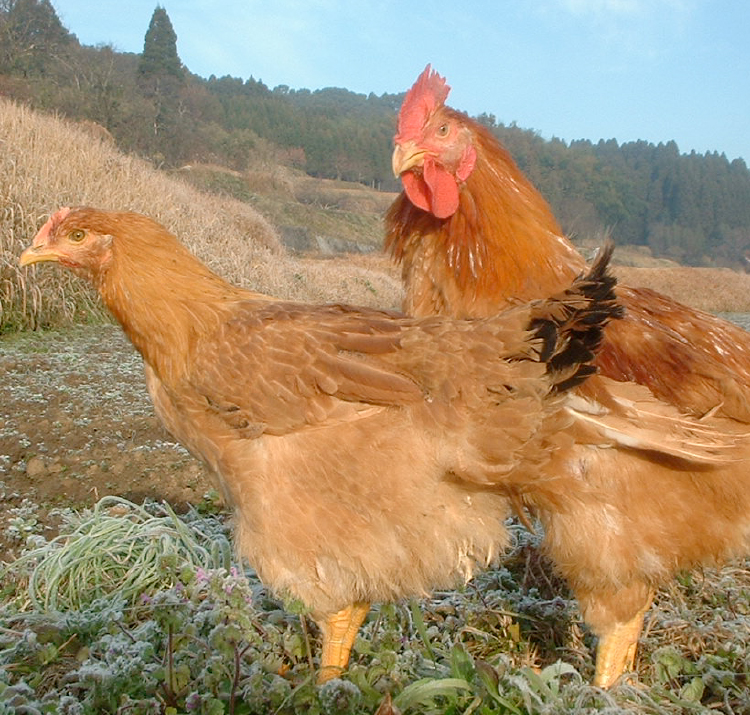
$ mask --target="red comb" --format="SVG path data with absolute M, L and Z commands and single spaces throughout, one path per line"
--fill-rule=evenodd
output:
M 61 208 L 51 216 L 51 220 L 55 222 L 55 223 L 59 223 L 70 214 L 72 209 L 66 206 Z
M 401 141 L 413 138 L 419 133 L 429 115 L 438 107 L 443 105 L 450 91 L 450 86 L 446 84 L 445 78 L 432 70 L 429 63 L 405 96 L 398 117 L 396 141 Z
M 50 234 L 55 230 L 71 211 L 70 207 L 63 207 L 53 214 L 50 217 L 38 232 L 35 238 L 35 241 L 43 241 L 47 240 Z

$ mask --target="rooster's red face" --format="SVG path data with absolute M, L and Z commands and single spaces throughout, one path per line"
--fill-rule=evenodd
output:
M 466 180 L 475 166 L 476 153 L 470 129 L 462 122 L 461 115 L 443 104 L 450 90 L 443 77 L 431 70 L 429 64 L 405 96 L 399 115 L 392 162 L 394 174 L 401 177 L 407 196 L 416 206 L 441 218 L 448 218 L 458 209 L 460 183 Z

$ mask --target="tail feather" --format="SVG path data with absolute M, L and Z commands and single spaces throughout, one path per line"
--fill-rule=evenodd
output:
M 538 304 L 532 315 L 528 328 L 538 343 L 539 360 L 547 364 L 547 371 L 552 381 L 552 392 L 565 392 L 580 384 L 596 371 L 593 361 L 603 338 L 604 329 L 609 321 L 623 317 L 624 311 L 615 294 L 616 279 L 608 269 L 614 248 L 613 242 L 608 242 L 602 248 L 587 273 L 580 276 L 566 291 Z

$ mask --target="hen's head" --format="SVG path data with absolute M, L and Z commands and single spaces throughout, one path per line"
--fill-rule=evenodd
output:
M 405 96 L 399 113 L 395 147 L 392 159 L 394 174 L 401 177 L 406 194 L 414 205 L 441 218 L 448 218 L 459 208 L 459 185 L 469 177 L 476 163 L 476 151 L 471 130 L 462 114 L 446 106 L 445 101 L 450 90 L 444 79 L 428 65 Z
M 21 267 L 40 262 L 57 262 L 88 278 L 98 274 L 111 257 L 112 237 L 98 227 L 94 219 L 94 211 L 85 208 L 73 209 L 67 207 L 58 209 L 42 227 L 33 240 L 32 245 L 23 251 L 19 260 Z

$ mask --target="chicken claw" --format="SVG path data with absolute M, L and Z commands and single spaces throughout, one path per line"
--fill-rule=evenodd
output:
M 370 609 L 370 604 L 366 602 L 358 602 L 328 617 L 324 623 L 320 624 L 323 634 L 323 639 L 320 671 L 318 677 L 318 682 L 323 683 L 340 675 L 347 665 L 355 638 Z
M 606 633 L 600 636 L 597 649 L 595 674 L 593 684 L 604 689 L 612 687 L 623 674 L 634 669 L 635 657 L 639 638 L 643 625 L 644 616 L 651 604 L 653 597 L 653 592 L 649 597 L 644 607 L 629 621 L 617 623 Z

